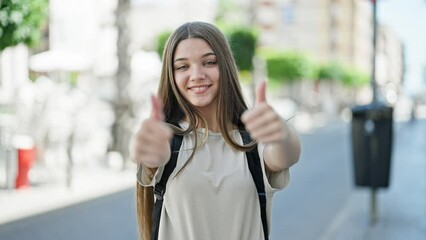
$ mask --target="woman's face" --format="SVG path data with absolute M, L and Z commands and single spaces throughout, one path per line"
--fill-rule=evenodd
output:
M 184 97 L 188 101 L 195 106 L 202 112 L 213 111 L 219 91 L 219 67 L 216 56 L 212 49 L 207 42 L 202 39 L 196 38 L 190 38 L 181 41 L 176 48 L 173 61 L 174 75 L 176 84 L 180 92 Z

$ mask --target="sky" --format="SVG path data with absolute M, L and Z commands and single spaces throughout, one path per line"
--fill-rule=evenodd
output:
M 426 10 L 426 0 L 377 0 L 378 19 L 380 23 L 389 26 L 395 31 L 397 35 L 404 44 L 406 49 L 406 64 L 407 70 L 405 78 L 406 78 L 406 82 L 403 87 L 407 94 L 412 96 L 418 94 L 426 94 Z

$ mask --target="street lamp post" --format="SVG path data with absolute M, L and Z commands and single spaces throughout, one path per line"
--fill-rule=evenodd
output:
M 387 188 L 389 184 L 390 168 L 391 162 L 393 135 L 393 108 L 385 105 L 378 100 L 377 93 L 376 70 L 377 30 L 377 0 L 370 0 L 372 7 L 372 30 L 373 34 L 372 41 L 372 61 L 371 84 L 373 96 L 372 103 L 362 106 L 357 106 L 352 109 L 352 136 L 354 160 L 355 180 L 357 186 L 365 187 L 369 187 L 371 191 L 370 198 L 370 223 L 374 225 L 377 221 L 378 215 L 377 193 L 379 188 Z
M 372 6 L 372 20 L 373 36 L 372 43 L 373 41 L 372 47 L 373 45 L 372 52 L 372 67 L 371 78 L 372 98 L 372 102 L 373 104 L 377 102 L 377 94 L 376 71 L 376 64 L 377 42 L 377 0 L 371 0 Z M 371 224 L 375 224 L 377 221 L 377 215 L 378 217 L 377 208 L 377 188 L 373 185 L 371 189 L 370 202 L 370 220 Z M 372 161 L 376 161 L 377 160 L 373 156 Z M 372 150 L 375 149 L 374 145 Z
M 377 102 L 377 93 L 376 72 L 376 62 L 377 42 L 377 0 L 371 0 L 372 6 L 372 19 L 373 35 L 372 44 L 373 42 L 372 55 L 372 63 L 371 80 L 371 84 L 373 96 L 372 101 L 373 103 Z

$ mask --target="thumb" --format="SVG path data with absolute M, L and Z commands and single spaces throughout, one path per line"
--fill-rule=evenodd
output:
M 257 87 L 256 92 L 256 104 L 263 103 L 261 102 L 266 102 L 266 81 L 263 80 Z
M 151 118 L 152 118 L 156 120 L 160 120 L 160 121 L 164 120 L 163 105 L 161 99 L 160 99 L 156 96 L 155 95 L 151 95 L 151 105 L 152 103 Z

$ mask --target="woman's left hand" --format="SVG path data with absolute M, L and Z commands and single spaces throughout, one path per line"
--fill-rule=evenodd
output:
M 300 156 L 300 143 L 297 135 L 292 128 L 290 128 L 266 101 L 266 83 L 264 80 L 258 87 L 256 93 L 256 102 L 254 107 L 244 112 L 241 118 L 242 121 L 245 125 L 246 130 L 250 133 L 251 137 L 259 143 L 265 144 L 265 148 L 263 154 L 263 159 L 265 163 L 266 169 L 272 172 L 277 172 L 288 168 L 297 162 Z
M 288 133 L 288 128 L 283 120 L 266 101 L 266 82 L 264 81 L 257 87 L 256 94 L 256 102 L 253 108 L 248 110 L 244 112 L 241 118 L 242 121 L 245 125 L 246 130 L 250 133 L 251 137 L 257 141 L 264 144 L 269 143 L 278 142 L 283 140 L 287 137 Z

